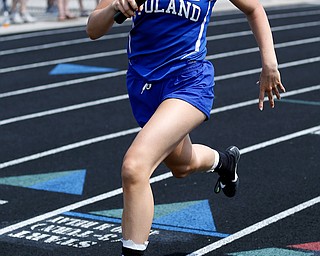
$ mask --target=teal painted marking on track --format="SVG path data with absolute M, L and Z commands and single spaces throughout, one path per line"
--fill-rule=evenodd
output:
M 102 216 L 106 216 L 112 218 L 116 218 L 121 219 L 122 215 L 123 209 L 111 209 L 113 210 L 108 210 L 98 211 L 90 212 L 90 213 Z
M 47 182 L 38 183 L 30 187 L 31 188 L 41 190 L 52 191 L 56 192 L 72 194 L 81 195 L 83 191 L 84 181 L 85 183 L 86 170 L 80 170 L 76 171 L 71 171 L 67 172 L 61 177 L 46 181 Z
M 47 173 L 27 175 L 0 178 L 0 184 L 5 185 L 21 187 L 39 190 L 42 190 L 54 192 L 64 193 L 81 195 L 83 191 L 84 181 L 85 183 L 86 170 L 74 170 L 72 171 L 67 171 Z
M 157 205 L 155 207 L 155 212 L 156 212 L 153 224 L 160 226 L 167 227 L 176 227 L 188 229 L 198 230 L 198 232 L 204 231 L 209 232 L 215 232 L 216 228 L 209 205 L 208 200 L 204 200 L 202 201 L 197 201 L 177 203 L 173 204 Z
M 95 215 L 91 214 L 75 212 L 64 212 L 63 215 L 68 216 L 83 218 L 94 220 L 107 222 L 116 223 L 120 224 L 121 223 L 121 219 L 111 218 L 108 217 Z
M 290 103 L 297 104 L 309 105 L 316 106 L 320 106 L 320 100 L 319 102 L 315 101 L 306 101 L 302 100 L 286 99 L 280 99 L 282 100 L 278 102 Z
M 121 224 L 121 218 L 113 218 L 91 214 L 75 212 L 66 212 L 62 214 L 66 216 L 67 216 L 83 218 L 92 220 L 101 221 L 109 223 L 112 223 Z M 176 227 L 168 227 L 164 229 L 166 230 L 171 231 L 176 231 L 188 233 L 199 234 L 193 229 L 182 228 Z M 215 237 L 219 237 L 221 238 L 229 236 L 229 234 L 225 234 L 217 232 L 209 232 L 201 231 L 200 235 L 206 235 Z M 163 226 L 153 225 L 152 224 L 152 228 L 156 229 L 160 229 L 164 230 Z
M 51 70 L 49 74 L 52 75 L 57 75 L 74 74 L 93 73 L 98 73 L 113 72 L 118 70 L 114 68 L 102 67 L 90 66 L 74 64 L 59 64 Z
M 226 255 L 235 256 L 312 256 L 315 254 L 314 253 L 298 251 L 291 250 L 287 249 L 275 248 L 268 248 L 264 249 L 240 252 L 230 253 Z
M 164 230 L 184 232 L 196 234 L 207 235 L 217 237 L 225 237 L 229 235 L 224 233 L 217 232 L 216 228 L 210 207 L 208 200 L 203 200 L 199 201 L 194 201 L 155 205 L 154 216 L 152 227 L 155 228 Z M 123 209 L 112 209 L 110 210 L 106 210 L 90 212 L 90 213 L 95 215 L 104 216 L 108 218 L 114 218 L 116 224 L 121 218 Z

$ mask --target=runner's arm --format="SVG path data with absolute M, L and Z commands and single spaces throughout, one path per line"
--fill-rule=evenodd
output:
M 279 100 L 280 98 L 280 92 L 284 92 L 285 89 L 281 82 L 280 72 L 278 70 L 278 64 L 276 54 L 274 48 L 274 44 L 272 35 L 269 23 L 264 8 L 258 0 L 229 0 L 246 15 L 249 23 L 258 45 L 259 46 L 262 64 L 262 70 L 259 81 L 260 85 L 259 102 L 259 109 L 262 110 L 263 108 L 263 102 L 265 94 L 267 94 L 271 108 L 275 107 L 274 106 L 274 93 Z
M 111 28 L 114 23 L 114 15 L 119 11 L 125 14 L 127 18 L 134 16 L 134 10 L 138 10 L 135 0 L 101 0 L 95 9 L 90 15 L 87 24 L 86 30 L 89 37 L 94 40 L 99 38 L 106 34 Z

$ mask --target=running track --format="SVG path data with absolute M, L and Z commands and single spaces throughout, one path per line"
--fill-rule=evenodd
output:
M 165 166 L 159 166 L 151 181 L 156 203 L 156 214 L 147 255 L 281 255 L 320 255 L 319 213 L 320 191 L 319 187 L 320 145 L 320 6 L 306 6 L 267 9 L 274 36 L 282 77 L 287 90 L 272 111 L 266 103 L 263 112 L 258 111 L 257 103 L 260 60 L 255 41 L 243 16 L 237 12 L 220 12 L 213 16 L 208 31 L 208 59 L 214 63 L 216 71 L 216 98 L 211 119 L 192 133 L 193 142 L 209 144 L 220 150 L 234 143 L 241 149 L 242 156 L 239 168 L 241 184 L 239 194 L 233 199 L 212 193 L 217 177 L 213 174 L 197 174 L 182 180 L 173 179 Z M 126 58 L 125 51 L 127 34 L 131 26 L 129 22 L 114 28 L 110 34 L 94 42 L 87 38 L 83 27 L 44 31 L 4 36 L 0 37 L 0 146 L 0 255 L 119 255 L 120 238 L 119 215 L 122 205 L 122 195 L 120 173 L 121 160 L 130 142 L 139 130 L 132 116 L 125 86 Z

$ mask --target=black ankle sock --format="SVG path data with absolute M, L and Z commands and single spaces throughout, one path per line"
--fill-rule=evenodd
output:
M 145 251 L 134 250 L 129 248 L 123 247 L 122 248 L 122 256 L 140 256 L 144 255 L 144 253 Z
M 226 153 L 218 151 L 219 157 L 219 162 L 217 168 L 214 169 L 218 172 L 225 169 L 229 167 L 229 157 Z

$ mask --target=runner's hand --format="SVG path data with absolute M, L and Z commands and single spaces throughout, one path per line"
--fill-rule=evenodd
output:
M 139 10 L 135 0 L 114 0 L 112 3 L 112 5 L 114 9 L 116 12 L 119 11 L 123 13 L 127 18 L 133 17 L 135 15 L 135 11 Z
M 265 95 L 267 95 L 270 105 L 271 108 L 274 108 L 274 95 L 276 95 L 277 99 L 281 99 L 280 92 L 285 92 L 285 88 L 282 84 L 281 81 L 280 72 L 276 69 L 271 69 L 263 68 L 260 76 L 260 80 L 257 82 L 260 86 L 259 101 L 259 108 L 262 112 L 263 108 L 263 104 Z

